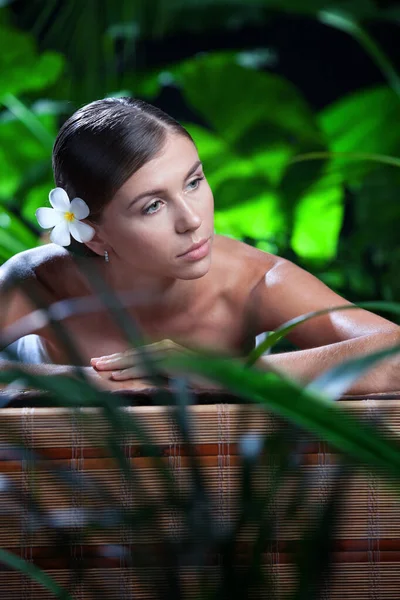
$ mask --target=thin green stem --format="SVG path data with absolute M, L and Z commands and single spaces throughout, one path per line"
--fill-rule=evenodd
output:
M 324 160 L 328 158 L 347 158 L 355 160 L 362 160 L 376 162 L 393 166 L 400 167 L 400 159 L 392 156 L 372 153 L 354 152 L 311 152 L 298 155 L 289 160 L 289 164 L 293 164 L 301 162 L 316 160 Z
M 43 125 L 35 114 L 20 101 L 17 97 L 12 94 L 7 94 L 1 98 L 1 103 L 20 121 L 26 126 L 29 131 L 47 148 L 51 151 L 53 143 L 53 139 L 51 135 Z
M 400 97 L 400 77 L 390 59 L 370 35 L 355 19 L 348 15 L 335 10 L 323 10 L 318 15 L 319 19 L 324 23 L 328 25 L 344 31 L 353 37 L 361 46 L 372 59 L 380 70 L 395 93 Z
M 0 551 L 0 562 L 23 573 L 40 584 L 46 589 L 54 594 L 56 598 L 64 600 L 72 600 L 71 596 L 66 590 L 59 586 L 59 584 L 47 574 L 33 564 L 10 552 L 1 548 Z
M 364 49 L 372 58 L 387 80 L 390 86 L 400 99 L 400 77 L 391 61 L 380 47 L 364 28 L 358 25 L 354 28 L 353 35 Z

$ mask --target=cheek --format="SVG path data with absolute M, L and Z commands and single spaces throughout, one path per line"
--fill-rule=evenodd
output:
M 126 218 L 116 221 L 109 239 L 111 244 L 116 252 L 121 255 L 128 254 L 135 257 L 140 260 L 141 257 L 154 258 L 160 256 L 165 258 L 171 239 L 168 230 L 164 230 L 163 223 L 157 222 L 157 226 L 155 226 L 156 219 L 149 218 L 147 219 L 136 220 Z
M 205 202 L 204 204 L 205 208 L 205 213 L 204 217 L 208 217 L 211 219 L 213 219 L 214 204 L 214 200 L 212 191 L 210 187 L 207 182 L 207 190 Z

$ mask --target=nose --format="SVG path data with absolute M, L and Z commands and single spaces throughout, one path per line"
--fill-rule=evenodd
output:
M 175 226 L 177 233 L 184 233 L 188 231 L 193 231 L 199 228 L 203 220 L 193 206 L 192 201 L 189 202 L 187 198 L 180 198 L 179 202 L 178 202 L 176 207 Z

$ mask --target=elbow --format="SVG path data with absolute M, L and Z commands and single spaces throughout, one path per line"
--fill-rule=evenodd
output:
M 400 391 L 400 338 L 397 342 L 398 349 L 397 353 L 392 358 L 387 361 L 386 374 L 386 381 L 385 383 L 387 391 Z
M 383 360 L 380 370 L 378 366 L 377 375 L 379 371 L 379 387 L 381 392 L 394 392 L 400 391 L 400 327 L 396 326 L 385 334 L 388 343 L 384 345 L 389 349 L 393 349 L 394 353 L 393 355 Z

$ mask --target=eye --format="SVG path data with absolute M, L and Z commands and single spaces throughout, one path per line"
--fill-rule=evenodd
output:
M 190 182 L 189 183 L 187 187 L 188 187 L 190 191 L 197 189 L 199 187 L 200 183 L 204 178 L 204 176 L 200 176 L 202 177 L 199 177 Z
M 156 200 L 143 211 L 145 215 L 146 214 L 153 214 L 156 212 L 158 212 L 158 206 L 161 202 L 160 200 Z

